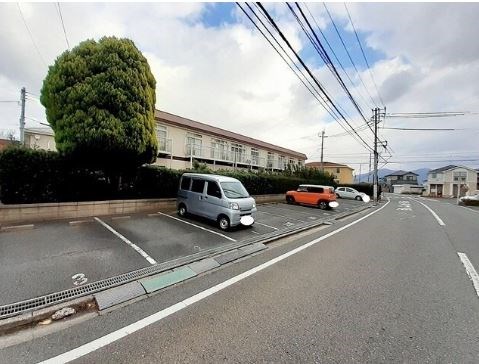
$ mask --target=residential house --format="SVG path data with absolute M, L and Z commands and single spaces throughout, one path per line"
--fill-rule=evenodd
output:
M 0 151 L 4 150 L 11 145 L 15 143 L 16 142 L 9 139 L 6 139 L 0 138 Z
M 475 193 L 474 192 L 477 188 L 478 174 L 477 170 L 468 167 L 452 165 L 447 166 L 429 171 L 428 176 L 426 190 L 427 195 L 441 197 L 457 197 L 460 192 L 460 195 Z
M 155 115 L 156 124 L 155 128 L 158 141 L 158 155 L 155 164 L 174 169 L 184 169 L 191 168 L 194 160 L 207 164 L 212 170 L 223 169 L 250 169 L 254 170 L 263 169 L 278 171 L 283 170 L 289 165 L 296 165 L 303 166 L 307 158 L 305 154 L 226 130 L 165 112 L 156 110 Z M 25 144 L 30 147 L 51 150 L 55 150 L 55 144 L 52 130 L 48 128 L 31 128 L 25 130 Z
M 339 184 L 353 184 L 353 173 L 354 169 L 346 165 L 332 162 L 323 162 L 323 167 L 324 171 L 329 173 L 334 176 L 335 182 Z M 305 166 L 311 168 L 321 169 L 321 162 L 309 162 L 305 164 Z
M 381 185 L 384 192 L 394 192 L 394 185 L 419 185 L 417 180 L 418 174 L 410 171 L 398 170 L 383 177 Z
M 54 133 L 52 129 L 48 127 L 41 127 L 37 128 L 25 128 L 24 133 L 24 145 L 32 149 L 40 149 L 52 151 L 56 150 L 54 137 Z

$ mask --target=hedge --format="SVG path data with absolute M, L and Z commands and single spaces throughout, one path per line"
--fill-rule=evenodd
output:
M 176 197 L 180 177 L 185 171 L 172 170 L 157 166 L 151 165 L 142 166 L 128 176 L 124 176 L 120 185 L 111 182 L 105 174 L 101 171 L 75 166 L 72 161 L 56 152 L 29 149 L 16 147 L 7 149 L 0 153 L 0 200 L 5 204 L 41 203 L 46 202 L 93 201 L 120 199 L 155 198 L 171 198 Z M 314 179 L 286 176 L 269 173 L 259 173 L 221 170 L 214 173 L 236 178 L 244 184 L 249 193 L 254 195 L 265 194 L 280 194 L 292 189 L 296 189 L 299 184 L 319 184 L 335 186 L 333 178 L 327 174 Z M 201 173 L 213 173 L 202 168 Z

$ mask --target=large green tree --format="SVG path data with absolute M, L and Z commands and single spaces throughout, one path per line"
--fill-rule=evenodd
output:
M 146 59 L 131 40 L 112 37 L 104 37 L 98 41 L 88 40 L 81 43 L 70 51 L 66 51 L 58 57 L 53 66 L 50 66 L 41 91 L 41 103 L 45 106 L 47 119 L 55 133 L 56 146 L 60 153 L 70 156 L 75 161 L 89 167 L 97 167 L 107 171 L 119 172 L 146 163 L 151 163 L 156 156 L 157 150 L 154 115 L 156 98 L 155 91 L 156 82 Z

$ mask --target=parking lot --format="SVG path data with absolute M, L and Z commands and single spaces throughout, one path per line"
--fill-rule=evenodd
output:
M 203 250 L 219 248 L 227 244 L 248 239 L 320 219 L 331 217 L 336 214 L 357 208 L 365 204 L 360 201 L 346 200 L 340 199 L 338 208 L 323 211 L 317 208 L 280 203 L 259 205 L 255 224 L 251 227 L 236 228 L 224 233 L 212 222 L 193 217 L 181 218 L 173 212 L 168 213 L 158 212 L 125 216 L 87 218 L 77 221 L 67 220 L 35 224 L 33 228 L 14 231 L 5 231 L 0 233 L 0 305 L 11 303 L 71 288 L 200 252 Z

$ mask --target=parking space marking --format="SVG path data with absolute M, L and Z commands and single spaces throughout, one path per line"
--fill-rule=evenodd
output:
M 208 232 L 218 235 L 231 241 L 235 242 L 238 241 L 234 239 L 223 234 L 217 232 L 189 222 L 183 220 L 167 214 L 161 213 L 163 212 L 158 212 L 157 214 L 168 217 L 170 218 L 181 222 L 195 227 Z
M 293 218 L 283 215 L 275 214 L 267 212 L 261 211 L 258 210 L 257 213 L 260 213 L 269 215 L 273 216 L 280 217 L 284 218 L 298 221 L 303 222 L 305 221 L 299 219 Z
M 256 224 L 270 228 L 276 230 L 278 230 L 278 228 L 262 223 L 256 221 L 255 224 Z
M 125 237 L 119 233 L 110 226 L 97 217 L 94 217 L 95 220 L 102 225 L 111 232 L 131 247 L 151 264 L 154 265 L 158 263 L 152 258 L 143 250 L 135 244 L 130 241 Z

